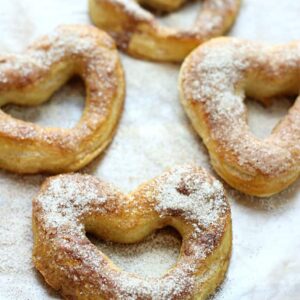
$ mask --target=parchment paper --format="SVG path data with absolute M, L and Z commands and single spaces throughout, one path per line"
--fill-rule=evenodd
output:
M 127 81 L 127 93 L 125 109 L 116 136 L 107 151 L 83 170 L 113 183 L 126 193 L 139 184 L 159 174 L 168 167 L 187 162 L 194 162 L 205 167 L 215 174 L 210 166 L 206 149 L 191 127 L 178 101 L 177 82 L 179 65 L 153 63 L 138 60 L 122 55 Z M 238 300 L 259 299 L 300 299 L 300 179 L 292 187 L 278 195 L 269 199 L 262 200 L 244 195 L 231 189 L 226 185 L 232 208 L 233 226 L 233 253 L 226 279 L 215 299 Z M 32 235 L 31 230 L 31 202 L 45 176 L 20 176 L 0 170 L 0 299 L 59 299 L 58 295 L 48 288 L 39 274 L 35 271 L 31 262 Z M 0 52 L 5 53 L 20 51 L 31 41 L 41 34 L 49 32 L 60 23 L 90 23 L 87 12 L 87 0 L 55 0 L 0 0 Z M 279 1 L 269 0 L 244 0 L 239 17 L 230 34 L 241 38 L 264 40 L 272 43 L 285 42 L 295 39 L 300 39 L 300 1 L 292 0 Z M 5 107 L 5 111 L 16 117 L 48 126 L 72 127 L 80 117 L 84 102 L 84 87 L 80 81 L 74 80 L 63 88 L 47 103 L 35 108 Z M 144 269 L 152 268 L 152 273 L 156 273 L 155 262 L 161 272 L 161 263 L 159 257 L 169 257 L 162 266 L 166 268 L 177 259 L 179 244 L 174 242 L 174 251 L 164 244 L 160 235 L 161 255 L 157 256 L 151 252 L 158 248 L 149 246 L 150 241 L 145 241 L 149 245 L 136 250 L 137 256 L 128 261 L 127 255 L 119 257 L 115 253 L 112 245 L 105 245 L 105 251 L 121 266 L 139 263 L 140 268 L 127 268 L 142 273 Z M 249 109 L 249 120 L 252 130 L 260 137 L 267 136 L 275 124 L 287 111 L 292 103 L 286 99 L 280 99 L 266 109 L 259 104 L 247 101 Z M 182 11 L 163 19 L 163 22 L 185 26 L 191 23 L 197 12 L 197 3 L 187 7 Z

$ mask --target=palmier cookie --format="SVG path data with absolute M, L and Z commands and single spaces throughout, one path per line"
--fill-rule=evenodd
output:
M 161 8 L 161 3 L 172 1 L 154 0 L 89 0 L 89 9 L 91 18 L 95 25 L 109 32 L 116 40 L 118 47 L 131 55 L 142 58 L 160 61 L 180 62 L 196 47 L 200 44 L 209 39 L 224 34 L 231 27 L 239 10 L 240 0 L 205 0 L 193 28 L 186 30 L 171 28 L 161 25 L 153 15 L 142 8 L 137 2 Z M 175 8 L 186 1 L 175 1 Z
M 213 167 L 226 182 L 235 188 L 248 194 L 259 196 L 268 196 L 280 192 L 297 179 L 299 175 L 300 159 L 300 101 L 299 96 L 284 119 L 274 128 L 270 136 L 264 139 L 259 139 L 252 134 L 247 123 L 247 112 L 244 100 L 247 95 L 265 104 L 269 103 L 271 98 L 280 95 L 295 95 L 299 93 L 300 83 L 300 43 L 296 42 L 281 46 L 268 46 L 263 44 L 231 38 L 219 38 L 209 42 L 195 50 L 185 61 L 181 70 L 179 83 L 182 103 L 194 127 L 201 137 L 208 149 Z
M 185 299 L 206 299 L 222 281 L 228 266 L 231 250 L 231 213 L 221 183 L 209 175 L 202 169 L 191 166 L 181 166 L 173 169 L 142 185 L 135 191 L 128 195 L 123 194 L 107 183 L 88 175 L 61 175 L 47 179 L 43 185 L 39 194 L 33 201 L 33 228 L 34 238 L 33 259 L 35 265 L 50 286 L 59 291 L 65 299 L 154 299 L 158 300 Z M 89 232 L 103 239 L 121 243 L 132 243 L 139 242 L 156 229 L 171 225 L 176 228 L 182 236 L 182 245 L 178 262 L 160 278 L 150 278 L 144 279 L 136 275 L 121 270 L 86 237 L 85 233 Z
M 123 106 L 124 94 L 124 77 L 118 54 L 113 41 L 107 34 L 94 27 L 85 25 L 71 25 L 58 27 L 52 35 L 42 37 L 34 43 L 22 54 L 0 56 L 0 106 L 10 103 L 22 105 L 37 105 L 45 101 L 73 75 L 79 75 L 84 81 L 86 88 L 86 102 L 82 117 L 76 126 L 72 129 L 50 128 L 43 128 L 38 125 L 18 120 L 0 111 L 0 167 L 13 171 L 23 173 L 33 173 L 45 171 L 56 173 L 76 170 L 87 164 L 103 150 L 112 138 Z

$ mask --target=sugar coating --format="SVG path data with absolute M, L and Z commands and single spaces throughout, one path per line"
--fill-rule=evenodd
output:
M 190 36 L 194 35 L 200 38 L 206 38 L 213 35 L 217 34 L 224 25 L 224 21 L 226 16 L 236 10 L 238 5 L 236 0 L 210 0 L 204 2 L 198 17 L 197 18 L 194 26 L 188 30 L 178 30 L 175 35 L 186 35 Z M 164 31 L 169 29 L 163 25 L 159 25 L 156 20 L 154 15 L 150 13 L 139 5 L 136 0 L 105 0 L 122 8 L 126 14 L 131 16 L 137 21 L 148 22 L 155 26 L 161 27 Z M 168 34 L 173 34 L 173 32 Z
M 102 54 L 101 48 L 97 48 L 97 41 L 94 35 L 81 34 L 71 30 L 71 25 L 68 32 L 63 26 L 57 28 L 53 33 L 41 38 L 30 46 L 24 54 L 7 55 L 0 57 L 0 87 L 5 89 L 8 82 L 13 79 L 16 80 L 14 77 L 20 78 L 25 77 L 23 81 L 30 80 L 30 75 L 36 77 L 36 73 L 49 72 L 49 67 L 56 63 L 71 56 L 74 58 L 77 56 L 89 56 Z M 113 44 L 109 39 L 103 39 L 103 47 L 112 48 Z M 105 67 L 111 68 L 109 64 Z M 94 66 L 88 66 L 92 68 Z
M 218 180 L 213 180 L 203 172 L 202 176 L 193 172 L 193 168 L 186 167 L 181 169 L 179 168 L 168 176 L 163 183 L 155 182 L 158 186 L 159 193 L 156 197 L 157 201 L 155 208 L 158 213 L 162 216 L 167 216 L 174 211 L 182 213 L 185 219 L 203 227 L 207 228 L 213 224 L 217 224 L 221 215 L 229 208 L 224 200 L 224 190 L 222 185 Z
M 92 290 L 100 291 L 107 297 L 114 297 L 118 299 L 135 299 L 151 297 L 151 299 L 179 299 L 192 295 L 200 281 L 196 272 L 207 257 L 213 253 L 224 233 L 224 228 L 230 209 L 221 184 L 202 170 L 191 166 L 181 166 L 173 169 L 143 186 L 128 197 L 124 196 L 114 188 L 89 175 L 61 175 L 49 180 L 34 202 L 33 216 L 37 221 L 37 225 L 45 231 L 45 238 L 50 240 L 50 250 L 49 256 L 68 280 L 74 284 L 85 284 Z M 156 217 L 159 223 L 172 218 L 191 226 L 191 233 L 183 243 L 183 249 L 175 268 L 171 269 L 160 278 L 150 278 L 144 279 L 134 274 L 122 271 L 114 265 L 108 264 L 105 256 L 92 244 L 86 238 L 84 225 L 89 216 L 102 216 L 108 214 L 114 221 L 122 216 L 122 223 L 133 222 L 137 218 L 141 219 L 148 209 L 156 213 Z M 64 264 L 69 255 L 82 263 L 71 267 Z M 39 261 L 44 259 L 36 254 L 35 259 Z M 139 203 L 139 199 L 145 199 L 145 204 Z M 132 198 L 137 200 L 132 204 Z
M 298 164 L 300 156 L 299 138 L 300 134 L 300 120 L 296 103 L 287 116 L 276 129 L 272 132 L 271 136 L 263 140 L 256 138 L 250 131 L 247 121 L 247 113 L 244 101 L 246 94 L 252 95 L 259 100 L 274 96 L 283 93 L 293 94 L 295 89 L 293 87 L 286 91 L 283 83 L 292 81 L 299 77 L 300 67 L 300 44 L 296 43 L 283 47 L 273 48 L 263 44 L 257 44 L 236 39 L 224 40 L 220 39 L 195 51 L 188 60 L 182 73 L 183 95 L 187 104 L 195 103 L 203 113 L 203 118 L 208 121 L 203 122 L 203 126 L 207 128 L 208 136 L 204 141 L 207 145 L 212 142 L 216 143 L 218 152 L 230 163 L 232 157 L 236 157 L 237 162 L 240 167 L 247 169 L 247 173 L 253 174 L 257 172 L 271 176 L 277 176 L 295 168 L 299 168 Z M 266 90 L 264 95 L 259 82 L 264 82 Z
M 115 71 L 117 60 L 114 51 L 114 42 L 107 36 L 93 27 L 85 26 L 74 26 L 70 25 L 58 27 L 53 33 L 41 38 L 34 43 L 22 54 L 11 54 L 0 57 L 0 93 L 1 99 L 0 106 L 10 103 L 29 104 L 20 97 L 11 98 L 9 93 L 20 93 L 21 89 L 25 94 L 30 92 L 33 86 L 37 86 L 44 81 L 49 81 L 49 85 L 59 79 L 60 73 L 52 75 L 54 68 L 67 72 L 67 78 L 77 74 L 81 76 L 85 83 L 90 100 L 79 123 L 72 129 L 65 129 L 47 130 L 35 124 L 15 119 L 1 111 L 0 132 L 7 136 L 21 140 L 42 141 L 47 144 L 51 144 L 73 150 L 78 148 L 83 137 L 91 135 L 98 126 L 103 123 L 109 112 L 112 99 L 119 83 Z
M 135 16 L 137 18 L 141 19 L 141 20 L 145 19 L 149 20 L 152 19 L 152 15 L 141 7 L 135 0 L 126 0 L 122 1 L 118 0 L 112 0 L 113 3 L 121 5 L 127 12 L 128 13 Z

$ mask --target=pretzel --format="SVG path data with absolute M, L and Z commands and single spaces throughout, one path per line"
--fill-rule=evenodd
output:
M 181 62 L 195 47 L 213 37 L 224 34 L 232 25 L 239 10 L 240 0 L 205 0 L 193 28 L 185 30 L 170 28 L 160 25 L 154 16 L 142 8 L 133 0 L 89 0 L 89 10 L 91 18 L 94 24 L 110 33 L 116 41 L 119 48 L 131 55 L 137 57 L 159 61 Z M 137 2 L 161 9 L 164 3 L 173 4 L 169 9 L 173 9 L 181 5 L 184 1 L 175 1 L 174 3 L 170 0 L 139 0 Z
M 46 171 L 56 173 L 76 170 L 87 164 L 105 148 L 111 139 L 118 121 L 122 109 L 124 96 L 124 79 L 122 69 L 114 43 L 108 35 L 92 26 L 80 25 L 62 26 L 56 29 L 52 35 L 43 37 L 31 45 L 24 54 L 0 56 L 0 106 L 10 103 L 21 105 L 37 105 L 45 101 L 73 75 L 80 75 L 85 83 L 87 97 L 84 112 L 78 124 L 73 129 L 43 128 L 34 124 L 15 119 L 0 110 L 0 167 L 9 170 L 21 173 L 34 173 Z
M 60 292 L 65 299 L 169 299 L 206 299 L 222 281 L 228 266 L 231 250 L 231 213 L 222 185 L 202 169 L 192 166 L 179 166 L 140 186 L 137 190 L 126 196 L 110 185 L 92 176 L 79 174 L 61 175 L 47 179 L 43 185 L 39 194 L 33 201 L 33 228 L 34 238 L 33 259 L 35 266 L 41 273 L 49 285 Z M 160 278 L 144 279 L 134 274 L 128 273 L 120 269 L 92 243 L 87 238 L 84 233 L 88 232 L 110 241 L 122 243 L 132 243 L 139 242 L 156 229 L 169 225 L 175 227 L 182 236 L 182 246 L 178 262 Z
M 297 179 L 299 175 L 300 159 L 300 101 L 299 96 L 284 119 L 279 122 L 272 132 L 270 136 L 265 139 L 259 139 L 252 134 L 247 123 L 247 110 L 243 101 L 246 95 L 268 105 L 272 97 L 283 95 L 295 95 L 299 93 L 300 83 L 300 43 L 296 42 L 281 46 L 268 46 L 263 44 L 231 38 L 217 38 L 198 48 L 188 57 L 183 64 L 180 75 L 180 91 L 182 103 L 194 127 L 203 140 L 208 149 L 213 167 L 226 182 L 235 188 L 245 193 L 261 197 L 270 195 L 280 192 Z

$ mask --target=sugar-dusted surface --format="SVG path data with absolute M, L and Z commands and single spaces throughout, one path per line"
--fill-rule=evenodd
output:
M 2 136 L 13 139 L 29 140 L 38 145 L 43 142 L 51 144 L 57 143 L 62 146 L 70 145 L 76 148 L 80 146 L 78 142 L 82 137 L 93 132 L 96 125 L 100 126 L 107 116 L 114 99 L 113 93 L 118 89 L 118 78 L 114 74 L 117 68 L 117 58 L 113 56 L 114 45 L 112 41 L 94 28 L 85 26 L 62 26 L 55 29 L 52 33 L 37 40 L 21 53 L 5 55 L 1 56 L 0 72 L 1 106 L 10 103 L 29 105 L 37 105 L 44 100 L 41 95 L 45 95 L 49 92 L 41 89 L 39 97 L 35 100 L 27 99 L 15 99 L 5 93 L 9 91 L 18 91 L 50 77 L 48 84 L 50 90 L 59 83 L 53 84 L 54 80 L 50 75 L 53 71 L 58 82 L 66 80 L 71 75 L 78 72 L 88 85 L 88 93 L 91 100 L 86 104 L 84 116 L 72 130 L 66 131 L 53 130 L 53 134 L 41 127 L 35 126 L 31 123 L 21 123 L 3 114 L 0 123 L 0 128 Z M 61 73 L 66 72 L 62 75 L 53 70 L 55 65 L 61 66 Z M 97 81 L 102 81 L 100 85 Z
M 188 111 L 194 108 L 191 103 L 198 103 L 194 110 L 199 109 L 206 118 L 206 122 L 202 125 L 206 134 L 205 141 L 208 147 L 211 142 L 216 145 L 214 151 L 222 154 L 225 162 L 243 169 L 243 173 L 247 174 L 260 173 L 274 178 L 290 172 L 299 169 L 300 125 L 297 107 L 299 105 L 300 99 L 297 99 L 293 108 L 288 115 L 270 136 L 264 140 L 258 139 L 250 133 L 247 123 L 247 113 L 244 101 L 246 90 L 251 96 L 261 99 L 266 99 L 279 94 L 287 93 L 292 94 L 296 92 L 295 84 L 289 84 L 298 79 L 300 72 L 300 41 L 275 48 L 263 43 L 257 43 L 232 39 L 220 39 L 210 43 L 194 51 L 187 61 L 182 69 L 181 84 L 183 98 Z M 232 156 L 236 158 L 236 164 L 233 160 Z M 266 88 L 261 88 L 264 83 Z
M 44 183 L 39 194 L 33 200 L 33 221 L 35 233 L 35 243 L 33 253 L 33 258 L 37 268 L 52 286 L 57 286 L 56 279 L 60 278 L 62 294 L 74 296 L 79 284 L 80 292 L 90 296 L 101 295 L 108 299 L 151 299 L 156 300 L 187 299 L 200 293 L 198 284 L 213 285 L 213 276 L 223 277 L 224 262 L 228 261 L 231 249 L 231 224 L 230 209 L 221 184 L 202 169 L 189 165 L 175 167 L 151 181 L 147 182 L 128 196 L 121 194 L 112 186 L 92 176 L 76 174 L 62 175 L 51 178 Z M 160 227 L 174 224 L 182 234 L 182 249 L 176 265 L 160 277 L 144 279 L 136 275 L 121 271 L 110 265 L 108 259 L 85 237 L 85 231 L 102 225 L 108 239 L 125 242 L 139 241 L 140 231 L 149 232 Z M 202 294 L 211 292 L 203 287 Z
M 220 182 L 216 180 L 213 180 L 204 174 L 200 178 L 199 174 L 195 173 L 192 167 L 186 168 L 179 168 L 169 176 L 165 178 L 165 182 L 155 181 L 153 185 L 158 187 L 159 192 L 157 196 L 158 201 L 155 207 L 156 211 L 162 216 L 167 216 L 175 212 L 178 214 L 182 213 L 185 218 L 193 222 L 197 225 L 201 224 L 201 228 L 208 228 L 213 224 L 218 225 L 220 216 L 228 210 L 228 207 L 224 198 L 224 190 Z
M 123 56 L 124 65 L 127 76 L 127 101 L 121 125 L 113 143 L 105 155 L 90 165 L 86 170 L 117 185 L 124 191 L 129 191 L 140 183 L 158 174 L 164 169 L 178 163 L 194 161 L 208 168 L 210 167 L 206 151 L 200 140 L 193 132 L 178 101 L 177 88 L 178 67 L 164 64 L 154 64 L 136 60 Z M 298 300 L 300 279 L 299 242 L 300 184 L 298 180 L 290 189 L 271 199 L 261 200 L 245 196 L 226 187 L 231 199 L 233 218 L 233 253 L 227 279 L 214 299 L 223 300 L 258 300 L 265 299 L 280 300 L 285 299 Z M 43 178 L 36 176 L 19 176 L 1 172 L 0 179 L 0 200 L 1 204 L 0 217 L 0 298 L 9 299 L 58 299 L 46 286 L 34 270 L 31 263 L 31 200 L 38 190 Z M 67 0 L 63 1 L 53 0 L 41 1 L 23 0 L 1 1 L 0 24 L 2 35 L 0 49 L 8 53 L 14 50 L 20 51 L 41 34 L 49 32 L 62 22 L 71 23 L 88 22 L 85 0 L 75 1 Z M 274 0 L 244 0 L 240 15 L 231 34 L 245 38 L 265 40 L 272 43 L 283 42 L 299 38 L 300 26 L 299 15 L 300 5 L 298 1 L 288 0 L 274 3 Z M 66 112 L 60 123 L 75 122 L 79 114 L 78 108 L 72 104 L 72 94 L 57 93 L 57 109 L 62 102 L 66 107 Z M 260 112 L 258 120 L 257 113 L 265 110 L 251 105 L 251 123 L 256 132 L 270 131 L 275 119 L 270 120 L 268 108 L 264 119 Z M 48 107 L 44 107 L 43 114 L 37 114 L 30 119 L 46 125 L 51 115 L 47 115 Z M 153 267 L 150 253 L 149 260 L 145 258 L 145 268 Z M 148 257 L 148 250 L 145 250 L 143 257 Z M 52 118 L 58 118 L 57 114 L 53 111 Z
M 51 128 L 46 128 L 30 122 L 25 122 L 12 117 L 1 110 L 0 125 L 1 146 L 0 167 L 15 172 L 24 174 L 44 172 L 55 173 L 76 171 L 90 162 L 103 151 L 112 139 L 122 111 L 125 94 L 124 74 L 118 53 L 113 40 L 104 32 L 87 24 L 80 25 L 60 25 L 51 33 L 44 35 L 28 46 L 22 53 L 2 55 L 0 59 L 0 106 L 7 104 L 16 104 L 26 106 L 33 106 L 38 105 L 46 101 L 68 80 L 75 75 L 80 76 L 85 83 L 86 91 L 86 101 L 82 115 L 76 125 L 71 128 L 58 128 L 56 124 Z
M 167 32 L 171 36 L 193 36 L 200 41 L 205 40 L 213 36 L 217 36 L 223 33 L 228 26 L 228 14 L 236 14 L 239 6 L 239 1 L 235 0 L 207 0 L 200 5 L 198 4 L 198 15 L 192 14 L 195 20 L 192 26 L 180 26 L 180 24 L 191 24 L 187 22 L 183 22 L 184 16 L 181 16 L 181 22 L 178 23 L 174 22 L 175 27 L 167 27 L 168 23 L 172 25 L 172 20 L 164 22 L 161 18 L 157 18 L 155 14 L 151 14 L 134 0 L 108 0 L 108 3 L 117 7 L 126 15 L 132 18 L 132 25 L 136 21 L 142 21 L 152 26 L 157 29 L 163 24 L 163 30 Z M 195 6 L 194 4 L 193 10 L 195 10 Z M 176 14 L 174 14 L 174 18 L 176 18 Z M 176 29 L 176 32 L 173 30 Z

